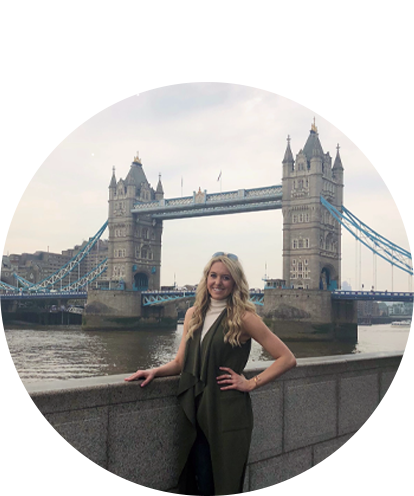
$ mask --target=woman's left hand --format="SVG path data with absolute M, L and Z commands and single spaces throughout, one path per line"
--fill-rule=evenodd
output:
M 226 373 L 217 377 L 217 383 L 220 387 L 221 390 L 230 390 L 234 389 L 243 392 L 248 392 L 252 390 L 251 381 L 247 380 L 242 374 L 240 375 L 235 372 L 230 368 L 224 367 L 218 367 Z

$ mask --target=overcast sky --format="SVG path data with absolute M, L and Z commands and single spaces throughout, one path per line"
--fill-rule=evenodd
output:
M 341 132 L 314 111 L 273 93 L 241 85 L 213 83 L 195 83 L 169 86 L 132 96 L 102 111 L 77 128 L 53 150 L 34 176 L 16 210 L 4 248 L 4 254 L 48 250 L 59 253 L 94 234 L 107 218 L 108 185 L 115 165 L 117 179 L 126 177 L 135 153 L 139 152 L 148 181 L 155 187 L 160 173 L 166 198 L 181 196 L 181 177 L 184 197 L 200 189 L 214 192 L 281 184 L 283 158 L 288 134 L 294 156 L 305 145 L 314 117 L 323 147 L 334 159 L 338 142 L 345 173 L 344 205 L 358 217 L 374 229 L 397 244 L 408 248 L 406 233 L 399 213 L 389 191 L 374 167 L 354 144 Z M 164 221 L 161 279 L 162 285 L 197 283 L 204 265 L 212 253 L 219 251 L 237 253 L 244 266 L 251 287 L 262 287 L 265 270 L 270 278 L 282 277 L 282 212 L 277 210 L 263 212 L 169 221 Z M 391 290 L 393 277 L 395 290 L 408 290 L 408 276 L 377 260 L 377 288 Z M 356 288 L 355 240 L 343 229 L 342 278 Z M 362 251 L 362 273 L 360 282 L 369 288 L 373 283 L 373 256 L 365 247 Z M 221 185 L 218 177 L 222 170 Z

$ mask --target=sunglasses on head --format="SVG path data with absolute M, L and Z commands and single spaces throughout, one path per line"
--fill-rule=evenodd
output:
M 225 256 L 235 261 L 238 261 L 238 257 L 235 254 L 222 252 L 217 252 L 211 257 L 214 258 L 220 256 Z

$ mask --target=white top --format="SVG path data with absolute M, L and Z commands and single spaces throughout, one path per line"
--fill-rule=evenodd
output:
M 227 298 L 220 300 L 216 300 L 210 297 L 210 306 L 206 314 L 201 334 L 201 338 L 200 342 L 201 342 L 211 327 L 225 308 L 226 308 L 227 304 Z

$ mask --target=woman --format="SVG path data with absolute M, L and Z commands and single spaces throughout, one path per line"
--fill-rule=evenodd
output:
M 242 493 L 244 475 L 249 451 L 253 420 L 249 392 L 270 382 L 297 364 L 295 358 L 289 349 L 270 331 L 257 314 L 254 305 L 249 300 L 248 285 L 241 265 L 236 255 L 220 252 L 214 254 L 205 268 L 202 279 L 197 289 L 195 303 L 186 313 L 182 339 L 175 360 L 155 369 L 140 370 L 124 380 L 129 381 L 144 379 L 140 386 L 144 387 L 157 377 L 181 374 L 178 393 L 178 399 L 181 406 L 181 426 L 179 462 L 180 473 L 179 489 L 181 494 L 220 495 Z M 248 380 L 242 373 L 249 356 L 252 338 L 276 359 L 273 364 L 260 374 Z

